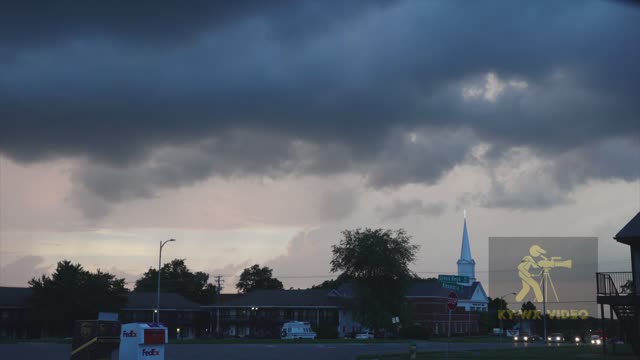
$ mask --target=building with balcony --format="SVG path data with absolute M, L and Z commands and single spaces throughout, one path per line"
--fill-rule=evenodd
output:
M 33 320 L 31 314 L 31 309 L 28 303 L 28 300 L 32 292 L 30 288 L 12 287 L 0 287 L 0 339 L 22 339 L 40 337 L 42 331 Z
M 167 326 L 170 338 L 185 339 L 208 336 L 210 329 L 210 323 L 209 314 L 201 308 L 201 305 L 191 301 L 179 294 L 174 293 L 162 292 L 161 297 L 160 322 Z M 153 322 L 157 293 L 153 292 L 129 292 L 127 296 L 128 301 L 126 306 L 121 310 L 120 319 L 122 323 L 143 322 Z
M 343 336 L 354 331 L 360 331 L 360 325 L 352 321 L 349 301 L 336 290 L 320 289 L 308 289 L 306 290 L 257 290 L 222 301 L 218 304 L 202 306 L 210 311 L 214 329 L 225 336 L 236 337 L 248 337 L 275 338 L 279 337 L 281 329 L 283 323 L 291 321 L 308 321 L 315 330 L 320 333 L 333 333 L 333 337 L 338 336 Z
M 639 315 L 640 309 L 640 288 L 637 284 L 640 278 L 640 212 L 619 231 L 613 239 L 630 247 L 632 268 L 630 272 L 609 272 L 596 274 L 597 286 L 597 302 L 600 306 L 601 314 L 603 321 L 603 334 L 604 330 L 604 318 L 606 318 L 605 305 L 609 305 L 609 316 L 618 318 L 625 341 L 631 343 L 635 352 L 640 355 L 640 319 Z
M 33 316 L 30 301 L 32 294 L 32 289 L 23 287 L 0 287 L 0 339 L 30 339 L 50 336 L 40 322 Z M 202 309 L 200 305 L 191 301 L 176 293 L 162 293 L 161 312 L 160 321 L 169 328 L 169 337 L 185 339 L 204 336 L 208 336 L 210 332 L 210 325 L 209 312 Z M 150 292 L 128 292 L 127 297 L 127 305 L 120 311 L 119 318 L 122 323 L 135 322 L 152 322 L 155 308 L 157 294 Z

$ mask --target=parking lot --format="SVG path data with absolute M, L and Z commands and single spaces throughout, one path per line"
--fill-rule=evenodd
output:
M 409 347 L 408 343 L 378 343 L 328 344 L 319 343 L 315 344 L 190 344 L 186 345 L 172 344 L 167 346 L 165 360 L 181 360 L 185 359 L 194 360 L 214 359 L 237 360 L 259 359 L 264 360 L 289 359 L 322 360 L 354 360 L 357 355 L 408 352 Z M 71 347 L 65 344 L 37 343 L 26 343 L 22 344 L 0 344 L 0 357 L 4 360 L 12 359 L 21 360 L 41 359 L 54 360 L 68 360 Z M 460 343 L 451 345 L 451 350 L 474 350 L 504 348 L 511 348 L 515 346 L 524 346 L 510 343 Z M 441 342 L 417 342 L 418 351 L 445 351 L 448 344 Z M 112 358 L 117 360 L 117 352 Z M 532 345 L 527 346 L 539 346 L 543 344 Z

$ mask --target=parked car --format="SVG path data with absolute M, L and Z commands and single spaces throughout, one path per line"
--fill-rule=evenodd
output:
M 547 341 L 553 343 L 561 343 L 565 341 L 564 335 L 561 333 L 552 333 L 547 337 Z
M 355 339 L 373 339 L 375 338 L 375 334 L 372 332 L 362 332 L 357 334 L 356 333 Z
M 311 328 L 310 323 L 306 322 L 300 322 L 297 321 L 293 322 L 288 322 L 283 325 L 281 331 L 281 339 L 285 340 L 298 339 L 309 339 L 314 340 L 317 335 Z

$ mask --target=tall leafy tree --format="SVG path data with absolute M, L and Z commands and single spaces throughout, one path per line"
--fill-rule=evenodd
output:
M 339 276 L 334 279 L 326 280 L 322 282 L 323 283 L 316 285 L 314 285 L 310 288 L 315 289 L 337 289 L 344 284 L 349 283 L 353 280 L 348 276 L 344 274 L 340 274 Z
M 209 282 L 209 274 L 202 272 L 192 272 L 187 266 L 184 259 L 173 259 L 172 261 L 163 265 L 161 273 L 161 292 L 169 292 L 178 293 L 190 300 L 202 304 L 210 304 L 215 301 L 217 290 L 215 286 Z M 140 279 L 136 280 L 134 291 L 149 292 L 157 291 L 157 269 L 149 268 Z
M 126 295 L 125 280 L 118 278 L 114 275 L 98 270 L 94 272 L 87 271 L 79 264 L 74 264 L 67 260 L 58 262 L 56 269 L 51 276 L 46 275 L 30 280 L 29 284 L 33 291 L 30 301 L 33 311 L 34 319 L 39 319 L 51 335 L 68 336 L 72 333 L 74 321 L 85 319 L 96 319 L 99 312 L 119 312 L 126 304 Z
M 339 244 L 332 247 L 333 257 L 331 261 L 331 272 L 340 272 L 353 280 L 357 306 L 356 316 L 364 325 L 376 329 L 387 327 L 391 324 L 391 318 L 403 312 L 404 296 L 411 280 L 416 278 L 416 274 L 410 270 L 410 264 L 414 262 L 419 246 L 411 243 L 411 237 L 402 229 L 395 230 L 375 229 L 366 229 L 344 230 Z
M 259 289 L 283 289 L 283 283 L 276 278 L 273 278 L 272 274 L 273 270 L 267 267 L 261 267 L 257 263 L 249 268 L 245 268 L 241 274 L 236 286 L 239 292 L 245 293 Z

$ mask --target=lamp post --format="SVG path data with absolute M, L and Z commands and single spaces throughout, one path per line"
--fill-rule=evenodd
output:
M 160 241 L 159 255 L 158 268 L 157 274 L 158 275 L 157 286 L 157 295 L 156 322 L 159 323 L 160 321 L 160 287 L 161 269 L 161 265 L 162 249 L 163 247 L 166 243 L 176 241 L 175 239 L 168 239 L 170 240 Z
M 500 324 L 500 342 L 502 342 L 504 332 L 503 321 L 502 317 L 498 315 L 499 316 Z M 503 295 L 499 298 L 503 301 L 505 297 L 509 295 L 516 295 L 516 293 L 515 292 L 511 292 Z M 503 309 L 501 310 L 505 310 L 507 309 Z
M 548 345 L 547 332 L 546 309 L 546 296 L 547 298 L 546 282 L 544 278 L 543 279 L 542 284 L 543 290 L 542 288 L 543 296 L 543 330 L 544 342 Z

